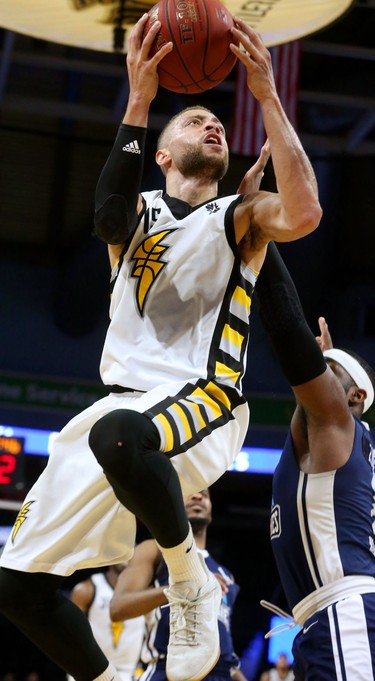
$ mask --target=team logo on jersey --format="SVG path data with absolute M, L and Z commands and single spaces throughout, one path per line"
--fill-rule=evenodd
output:
M 168 262 L 161 259 L 162 255 L 168 250 L 169 246 L 161 241 L 176 229 L 169 229 L 146 237 L 136 249 L 131 258 L 134 263 L 131 276 L 138 279 L 138 283 L 136 291 L 136 298 L 137 306 L 141 316 L 143 316 L 147 298 L 152 286 Z
M 114 622 L 114 620 L 111 624 L 112 631 L 113 645 L 114 648 L 117 648 L 121 634 L 124 629 L 124 623 L 122 622 Z
M 219 205 L 215 202 L 211 202 L 205 205 L 206 209 L 208 212 L 210 214 L 218 212 L 220 209 Z
M 21 526 L 25 521 L 27 518 L 28 513 L 30 509 L 31 504 L 35 502 L 33 501 L 29 501 L 23 505 L 17 516 L 13 529 L 11 537 L 12 543 L 14 543 L 17 534 Z
M 271 540 L 280 537 L 281 533 L 281 522 L 280 507 L 277 503 L 271 510 L 270 527 L 270 534 Z

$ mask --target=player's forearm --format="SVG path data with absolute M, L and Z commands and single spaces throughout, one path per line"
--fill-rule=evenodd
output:
M 112 621 L 121 621 L 144 615 L 158 607 L 167 603 L 167 599 L 164 593 L 164 587 L 152 588 L 139 592 L 120 594 L 115 593 L 110 603 L 110 617 Z
M 124 117 L 122 122 L 125 124 L 147 128 L 150 104 L 141 93 L 137 93 L 133 94 L 130 94 Z
M 260 318 L 267 333 L 280 366 L 290 385 L 296 386 L 309 382 L 326 371 L 326 364 L 322 353 L 307 323 L 298 294 L 293 281 L 275 245 L 269 243 L 266 257 L 255 286 L 255 298 L 259 307 Z
M 137 222 L 137 205 L 143 171 L 143 161 L 145 148 L 146 130 L 141 126 L 125 124 L 120 127 L 110 154 L 99 178 L 95 195 L 95 209 L 94 224 L 95 234 L 108 244 L 119 244 L 124 243 L 135 229 Z
M 296 228 L 308 233 L 316 228 L 320 221 L 322 212 L 318 196 L 318 187 L 314 171 L 310 162 L 295 131 L 289 121 L 281 105 L 279 98 L 275 95 L 264 98 L 260 101 L 265 129 L 270 143 L 273 164 L 277 186 L 277 190 L 281 199 L 285 216 L 285 221 L 291 229 Z

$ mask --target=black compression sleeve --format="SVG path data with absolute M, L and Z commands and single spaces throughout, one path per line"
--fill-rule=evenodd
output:
M 146 128 L 121 124 L 110 154 L 103 168 L 96 187 L 95 200 L 94 233 L 105 242 L 111 244 L 117 244 L 124 243 L 135 228 L 137 223 L 137 214 L 136 210 L 142 177 L 146 135 Z
M 298 294 L 293 281 L 274 243 L 269 243 L 266 257 L 255 286 L 255 297 L 259 306 L 260 317 L 270 339 L 274 351 L 281 367 L 291 386 L 300 385 L 322 374 L 326 368 L 325 360 L 319 346 L 306 321 Z

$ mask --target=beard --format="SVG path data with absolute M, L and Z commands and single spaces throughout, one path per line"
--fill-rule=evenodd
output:
M 183 157 L 178 160 L 178 168 L 184 177 L 189 178 L 194 177 L 211 181 L 218 181 L 222 179 L 226 173 L 228 168 L 228 157 L 215 158 L 211 156 L 207 158 L 204 153 L 197 149 L 187 149 Z
M 211 521 L 211 519 L 206 517 L 207 518 L 192 516 L 194 517 L 188 517 L 188 521 L 190 522 L 192 528 L 193 534 L 195 529 L 195 531 L 196 531 L 209 525 Z

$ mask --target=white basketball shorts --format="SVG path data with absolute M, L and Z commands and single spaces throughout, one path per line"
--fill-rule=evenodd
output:
M 68 422 L 54 441 L 47 466 L 28 494 L 0 558 L 0 565 L 16 570 L 32 572 L 45 572 L 68 576 L 78 569 L 95 568 L 127 561 L 133 554 L 136 530 L 136 518 L 117 499 L 94 455 L 88 444 L 88 436 L 95 422 L 110 411 L 123 408 L 147 413 L 157 427 L 161 436 L 161 449 L 170 455 L 180 480 L 183 494 L 188 495 L 210 486 L 228 469 L 242 446 L 249 424 L 249 410 L 246 401 L 232 405 L 229 400 L 220 401 L 220 388 L 210 383 L 204 389 L 175 383 L 158 387 L 146 393 L 112 393 L 98 401 Z

